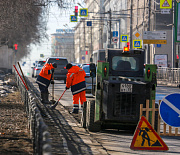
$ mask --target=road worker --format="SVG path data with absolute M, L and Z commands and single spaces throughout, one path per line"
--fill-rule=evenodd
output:
M 55 63 L 46 63 L 43 67 L 39 74 L 37 78 L 36 83 L 38 83 L 40 91 L 41 91 L 41 100 L 42 98 L 41 102 L 45 104 L 49 104 L 50 103 L 49 100 L 49 95 L 48 88 L 50 83 L 53 84 L 54 84 L 54 79 L 52 79 L 52 75 L 54 74 L 54 69 L 57 68 L 57 64 Z
M 80 98 L 81 107 L 83 107 L 83 103 L 86 101 L 86 95 L 85 97 L 86 91 L 85 92 L 86 88 L 85 78 L 86 74 L 84 70 L 81 68 L 77 66 L 71 66 L 73 65 L 69 63 L 69 64 L 66 65 L 66 69 L 68 70 L 66 82 L 66 89 L 69 89 L 71 86 L 71 90 L 73 95 L 73 109 L 71 113 L 73 113 L 77 114 L 79 110 L 79 100 Z

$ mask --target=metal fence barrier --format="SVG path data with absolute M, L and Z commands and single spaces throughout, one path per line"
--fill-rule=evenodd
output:
M 166 82 L 179 85 L 180 83 L 180 68 L 175 68 L 161 67 L 162 68 L 158 68 L 157 71 L 157 80 L 160 81 Z
M 52 153 L 51 141 L 50 137 L 50 133 L 48 132 L 48 128 L 46 124 L 44 122 L 42 117 L 42 113 L 38 105 L 40 101 L 39 100 L 35 95 L 33 91 L 31 90 L 27 90 L 23 84 L 23 83 L 16 73 L 15 75 L 17 84 L 19 89 L 21 93 L 21 97 L 24 103 L 24 108 L 26 112 L 28 120 L 28 127 L 30 131 L 30 138 L 32 139 L 33 145 L 33 150 L 35 155 L 51 155 Z

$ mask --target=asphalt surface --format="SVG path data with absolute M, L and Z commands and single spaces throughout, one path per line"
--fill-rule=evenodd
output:
M 53 146 L 54 150 L 55 149 L 53 153 L 56 154 L 94 154 L 115 154 L 119 155 L 124 154 L 158 154 L 180 154 L 180 137 L 168 136 L 160 136 L 169 148 L 169 150 L 165 152 L 157 151 L 134 151 L 130 149 L 130 147 L 133 137 L 133 132 L 126 131 L 110 130 L 106 130 L 98 132 L 90 132 L 83 128 L 81 126 L 77 117 L 81 116 L 72 115 L 68 112 L 72 109 L 72 95 L 69 89 L 64 95 L 60 101 L 60 103 L 55 110 L 48 111 L 53 114 L 50 119 L 54 120 L 54 125 L 52 122 L 51 126 L 56 129 L 57 133 L 53 136 L 54 141 Z M 65 88 L 65 84 L 55 80 L 56 85 L 55 86 L 55 100 L 58 100 Z M 87 94 L 88 99 L 92 98 L 92 94 Z M 51 94 L 51 85 L 49 91 Z M 61 141 L 61 145 L 59 147 L 58 145 Z M 33 84 L 37 87 L 35 83 Z

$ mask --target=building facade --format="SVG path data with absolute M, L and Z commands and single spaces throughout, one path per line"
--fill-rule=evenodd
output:
M 56 33 L 52 34 L 51 35 L 51 55 L 53 56 L 62 57 L 66 57 L 68 60 L 68 62 L 73 62 L 75 61 L 75 57 L 74 55 L 75 51 L 74 44 L 74 30 L 70 29 L 56 29 Z
M 79 39 L 84 41 L 79 42 L 79 52 L 81 57 L 78 59 L 78 50 L 76 50 L 77 59 L 80 63 L 85 62 L 89 62 L 93 52 L 100 49 L 113 48 L 118 48 L 123 49 L 124 46 L 127 46 L 127 43 L 121 42 L 121 35 L 128 35 L 128 42 L 130 42 L 130 48 L 133 49 L 133 40 L 142 40 L 142 48 L 145 49 L 146 58 L 145 59 L 145 63 L 154 64 L 155 60 L 154 59 L 155 55 L 159 54 L 164 54 L 168 55 L 167 66 L 170 67 L 175 67 L 176 56 L 178 45 L 174 46 L 173 35 L 174 31 L 173 29 L 174 23 L 173 19 L 174 17 L 173 12 L 175 11 L 174 7 L 171 8 L 169 14 L 162 14 L 160 7 L 160 0 L 105 0 L 85 0 L 86 6 L 88 9 L 88 17 L 80 20 L 76 27 L 76 30 L 79 34 Z M 167 44 L 161 44 L 160 46 L 155 44 L 143 44 L 143 35 L 144 31 L 166 31 L 167 35 Z M 113 42 L 113 34 L 114 30 L 118 32 L 118 36 L 117 42 Z M 92 21 L 92 27 L 86 25 L 86 21 Z M 86 59 L 82 60 L 82 56 L 86 56 Z M 138 32 L 140 35 L 137 37 L 135 34 Z M 88 51 L 88 55 L 85 55 L 85 51 Z M 173 0 L 172 6 L 175 4 Z M 75 39 L 75 43 L 79 41 Z

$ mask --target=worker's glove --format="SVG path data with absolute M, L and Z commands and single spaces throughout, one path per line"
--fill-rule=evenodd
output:
M 66 87 L 65 87 L 66 90 L 70 88 Z
M 54 81 L 51 81 L 51 84 L 54 84 Z

